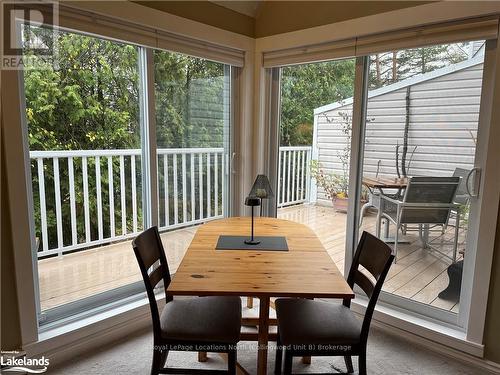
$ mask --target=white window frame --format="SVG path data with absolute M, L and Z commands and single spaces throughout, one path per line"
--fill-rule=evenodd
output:
M 465 262 L 460 309 L 458 314 L 449 312 L 385 293 L 379 302 L 380 308 L 375 318 L 390 324 L 402 327 L 433 340 L 450 344 L 449 338 L 460 341 L 458 345 L 462 350 L 480 356 L 484 355 L 482 344 L 493 253 L 498 211 L 498 198 L 500 194 L 500 171 L 496 166 L 500 165 L 500 158 L 494 144 L 500 143 L 500 135 L 497 127 L 493 125 L 500 122 L 500 112 L 492 103 L 500 101 L 500 85 L 498 76 L 493 75 L 500 65 L 500 58 L 497 46 L 498 40 L 488 40 L 487 45 L 484 66 L 479 124 L 478 145 L 476 149 L 475 166 L 481 169 L 480 197 L 482 197 L 480 211 L 477 215 L 476 228 L 468 228 L 473 237 L 469 237 L 470 247 L 476 249 L 473 262 Z M 356 69 L 353 110 L 350 175 L 355 177 L 350 179 L 350 191 L 359 192 L 361 188 L 362 154 L 364 145 L 365 117 L 368 91 L 366 79 L 369 55 L 356 58 Z M 359 208 L 358 194 L 350 194 L 346 233 L 345 274 L 349 269 L 358 238 Z M 278 95 L 279 91 L 265 90 L 262 100 L 264 108 L 276 108 L 266 104 L 274 102 L 273 95 Z M 357 310 L 362 311 L 364 307 L 363 297 L 359 294 L 353 304 Z M 496 200 L 497 204 L 490 204 Z M 265 150 L 262 146 L 261 153 Z M 404 323 L 405 319 L 409 326 Z
M 477 144 L 475 158 L 475 166 L 481 170 L 481 181 L 479 187 L 479 199 L 475 198 L 471 207 L 472 225 L 469 229 L 468 246 L 469 261 L 464 263 L 459 314 L 456 314 L 383 292 L 380 298 L 381 304 L 395 310 L 402 309 L 410 316 L 442 325 L 451 335 L 457 335 L 456 330 L 462 331 L 464 335 L 457 334 L 465 341 L 471 342 L 471 351 L 477 354 L 477 345 L 482 345 L 490 279 L 498 212 L 498 198 L 500 194 L 500 175 L 498 150 L 494 145 L 500 142 L 500 133 L 495 125 L 500 121 L 500 113 L 494 103 L 500 101 L 500 83 L 493 78 L 500 64 L 500 57 L 497 40 L 488 40 L 486 43 Z M 366 81 L 369 56 L 357 58 L 355 94 L 353 109 L 350 176 L 356 176 L 350 179 L 350 190 L 358 193 L 361 186 L 362 162 L 359 157 L 363 152 L 368 87 Z M 349 198 L 349 208 L 347 220 L 346 257 L 344 272 L 348 272 L 358 236 L 359 210 L 358 194 L 351 194 Z M 435 338 L 432 334 L 428 337 Z M 364 307 L 362 303 L 359 307 Z
M 120 302 L 108 296 L 90 296 L 86 301 L 76 301 L 68 306 L 62 306 L 55 311 L 54 319 L 41 330 L 39 323 L 39 297 L 36 258 L 32 256 L 36 251 L 36 247 L 32 214 L 33 210 L 29 150 L 27 138 L 28 130 L 25 115 L 23 71 L 7 70 L 2 72 L 2 105 L 5 109 L 5 118 L 11 124 L 21 124 L 21 127 L 11 126 L 3 134 L 6 143 L 5 152 L 7 158 L 16 162 L 8 163 L 7 173 L 14 242 L 15 268 L 20 321 L 22 346 L 32 348 L 38 341 L 41 333 L 44 337 L 65 332 L 64 326 L 70 327 L 75 321 L 89 318 L 111 308 L 121 312 Z M 143 193 L 150 194 L 150 199 L 145 199 L 145 228 L 155 224 L 157 220 L 156 167 L 156 128 L 154 106 L 154 87 L 151 83 L 154 78 L 154 69 L 152 55 L 153 48 L 140 46 L 123 39 L 115 41 L 127 44 L 137 45 L 140 65 L 139 73 L 144 82 L 140 82 L 141 86 L 147 82 L 143 95 L 140 99 L 141 119 L 145 126 L 141 126 L 141 135 L 143 167 L 148 169 L 150 178 L 143 185 Z M 233 132 L 236 126 L 249 126 L 241 121 L 242 117 L 249 114 L 248 109 L 241 111 L 239 96 L 247 87 L 249 78 L 241 80 L 240 76 L 252 68 L 246 66 L 242 67 L 230 67 L 231 93 L 230 100 L 234 100 L 230 107 L 231 132 L 229 138 L 232 144 L 236 134 L 245 134 L 245 132 Z M 134 305 L 142 299 L 143 292 L 130 296 L 131 291 L 137 286 L 142 286 L 142 281 L 121 287 L 119 292 L 128 297 L 121 299 L 122 303 Z M 231 194 L 240 190 L 241 179 L 237 173 L 232 173 L 229 181 Z M 59 320 L 55 317 L 66 315 L 67 311 L 78 311 L 82 302 L 89 311 L 84 314 L 77 314 Z M 230 216 L 237 208 L 234 204 L 239 197 L 233 196 L 228 213 Z M 240 161 L 241 169 L 248 168 L 247 161 Z M 105 39 L 109 37 L 92 34 L 90 36 Z M 72 30 L 67 31 L 85 35 L 88 33 Z M 25 271 L 33 268 L 33 272 Z M 144 148 L 144 143 L 150 143 Z M 32 233 L 29 237 L 25 233 Z M 22 161 L 22 167 L 18 164 Z

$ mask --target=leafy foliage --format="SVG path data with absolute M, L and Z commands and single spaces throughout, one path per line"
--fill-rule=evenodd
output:
M 344 99 L 353 95 L 355 64 L 353 59 L 342 60 L 286 67 L 282 68 L 281 77 L 281 146 L 312 145 L 314 108 Z
M 398 82 L 419 74 L 424 74 L 443 67 L 460 62 L 468 58 L 466 50 L 468 47 L 467 43 L 456 43 L 458 44 L 440 45 L 411 49 L 407 49 L 372 55 L 370 57 L 370 67 L 369 88 L 374 89 Z
M 30 150 L 84 150 L 140 148 L 140 107 L 139 56 L 137 47 L 73 33 L 59 32 L 57 38 L 53 39 L 52 30 L 36 27 L 26 26 L 24 55 L 36 61 L 37 69 L 26 69 L 24 76 L 24 81 Z M 156 119 L 158 147 L 219 147 L 223 146 L 225 96 L 229 91 L 225 87 L 224 65 L 180 54 L 161 51 L 156 51 L 154 56 L 155 76 Z M 44 160 L 44 168 L 49 248 L 57 247 L 54 176 L 52 161 Z M 64 245 L 70 244 L 72 235 L 70 217 L 69 167 L 62 158 L 59 166 Z M 81 158 L 74 158 L 75 203 L 76 207 L 78 243 L 85 241 L 83 177 Z M 87 159 L 89 182 L 89 209 L 91 240 L 98 239 L 97 187 L 95 180 L 97 157 Z M 107 158 L 100 158 L 104 237 L 109 236 L 109 216 Z M 126 223 L 128 233 L 132 230 L 132 218 L 129 210 L 132 204 L 130 179 L 132 171 L 131 159 L 126 157 L 124 170 L 127 181 L 125 187 L 126 205 L 128 212 Z M 36 161 L 32 161 L 33 186 L 37 237 L 41 237 L 40 202 Z M 43 61 L 30 47 L 33 42 L 50 47 L 56 58 L 54 66 Z M 135 158 L 137 189 L 140 195 L 142 179 L 139 156 Z M 139 226 L 142 221 L 142 200 L 139 195 L 137 211 Z M 117 172 L 112 177 L 115 188 L 120 186 L 120 178 Z M 120 168 L 119 159 L 115 157 L 112 161 L 114 172 Z M 117 235 L 121 234 L 121 226 L 117 225 Z M 117 224 L 121 218 L 115 217 Z
M 348 198 L 348 178 L 345 176 L 338 173 L 326 173 L 320 165 L 317 160 L 312 160 L 310 167 L 311 173 L 311 177 L 316 180 L 316 184 L 322 188 L 329 199 L 340 198 Z

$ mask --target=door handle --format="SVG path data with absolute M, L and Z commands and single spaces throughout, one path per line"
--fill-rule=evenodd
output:
M 235 174 L 236 172 L 235 168 L 234 167 L 234 161 L 236 154 L 234 151 L 231 156 L 230 165 L 230 169 L 232 174 Z
M 465 186 L 467 193 L 470 197 L 477 198 L 479 195 L 479 190 L 481 173 L 481 169 L 477 167 L 473 167 L 469 172 L 466 177 Z M 471 193 L 470 186 L 470 180 L 472 175 L 474 175 L 472 192 Z

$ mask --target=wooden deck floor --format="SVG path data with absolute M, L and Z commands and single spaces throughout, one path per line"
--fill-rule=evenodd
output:
M 138 267 L 129 241 L 39 261 L 38 268 L 40 284 L 41 311 L 137 281 L 141 279 Z M 422 248 L 416 236 L 409 235 L 410 244 L 400 245 L 397 263 L 393 265 L 384 287 L 386 291 L 424 303 L 448 310 L 458 311 L 458 302 L 438 299 L 437 294 L 449 284 L 446 270 L 450 263 L 448 259 L 430 253 Z M 299 205 L 278 210 L 278 217 L 303 223 L 309 226 L 314 230 L 341 271 L 344 267 L 346 214 L 334 212 L 333 208 L 310 205 Z M 191 227 L 162 234 L 162 240 L 166 250 L 171 272 L 175 272 L 197 228 Z M 368 214 L 363 223 L 363 229 L 374 233 L 375 227 L 375 216 Z

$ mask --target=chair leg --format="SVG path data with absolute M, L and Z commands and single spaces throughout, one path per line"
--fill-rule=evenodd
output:
M 279 334 L 279 330 L 278 329 L 277 335 L 276 350 L 275 369 L 275 374 L 277 375 L 281 374 L 282 366 L 282 361 L 283 351 L 281 342 Z
M 376 237 L 379 238 L 380 238 L 381 226 L 381 219 L 380 208 L 377 214 L 376 225 Z
M 394 263 L 396 263 L 397 259 L 398 248 L 399 236 L 399 232 L 400 226 L 398 225 L 396 225 L 395 237 L 394 242 Z
M 361 352 L 358 358 L 359 375 L 366 375 L 367 371 L 366 366 L 366 350 L 365 350 Z
M 344 356 L 344 359 L 347 370 L 347 373 L 350 374 L 354 373 L 354 370 L 352 361 L 352 357 L 350 356 Z
M 151 375 L 157 375 L 159 374 L 161 369 L 164 367 L 166 359 L 168 352 L 167 350 L 161 350 L 153 349 L 153 355 L 151 371 Z
M 198 352 L 198 362 L 206 362 L 208 359 L 207 352 Z
M 284 375 L 291 375 L 292 373 L 292 366 L 293 358 L 292 354 L 290 350 L 285 350 L 284 369 Z
M 237 353 L 236 349 L 235 349 L 228 352 L 228 374 L 231 375 L 236 375 L 236 369 L 237 357 Z

